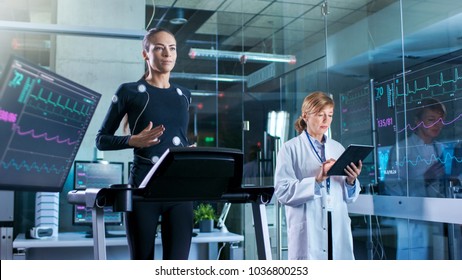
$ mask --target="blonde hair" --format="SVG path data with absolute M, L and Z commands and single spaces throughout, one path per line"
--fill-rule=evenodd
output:
M 303 118 L 303 114 L 306 113 L 311 114 L 320 112 L 323 109 L 328 106 L 334 107 L 334 102 L 332 98 L 326 93 L 321 91 L 315 91 L 306 96 L 302 104 L 301 110 L 301 114 L 295 123 L 295 129 L 299 134 L 306 130 L 307 125 Z

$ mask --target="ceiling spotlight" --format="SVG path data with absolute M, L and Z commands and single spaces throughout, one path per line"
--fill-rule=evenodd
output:
M 181 25 L 187 23 L 188 21 L 184 16 L 184 10 L 182 9 L 178 9 L 176 13 L 176 17 L 169 20 L 171 21 L 168 21 L 172 24 L 177 25 Z
M 169 22 L 172 24 L 176 25 L 180 25 L 184 24 L 188 22 L 187 19 L 183 18 L 173 18 L 172 20 L 171 18 Z

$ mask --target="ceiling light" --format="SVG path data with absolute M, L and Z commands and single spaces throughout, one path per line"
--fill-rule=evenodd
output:
M 188 22 L 187 19 L 183 18 L 173 18 L 172 20 L 171 18 L 169 22 L 172 24 L 176 25 L 180 25 L 184 24 Z
M 191 95 L 194 96 L 200 96 L 204 97 L 211 96 L 216 96 L 220 94 L 216 91 L 212 91 L 196 90 L 191 90 Z
M 292 64 L 296 64 L 296 57 L 293 55 L 282 55 L 265 53 L 245 52 L 226 51 L 222 50 L 207 49 L 203 49 L 191 48 L 189 52 L 190 59 L 208 59 L 212 60 L 219 59 L 223 60 L 240 61 L 241 63 L 252 62 L 264 62 L 262 63 L 271 62 L 280 62 Z
M 246 82 L 246 77 L 241 76 L 229 75 L 224 75 L 220 74 L 218 75 L 210 74 L 192 73 L 172 72 L 170 75 L 171 78 L 183 79 L 202 80 L 210 81 L 231 82 Z
M 188 21 L 184 16 L 184 11 L 183 9 L 179 9 L 176 13 L 176 17 L 171 19 L 169 22 L 172 24 L 177 25 L 181 25 L 187 23 Z

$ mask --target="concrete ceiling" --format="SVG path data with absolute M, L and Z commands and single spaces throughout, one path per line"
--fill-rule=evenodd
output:
M 341 73 L 345 76 L 367 79 L 368 71 L 376 71 L 376 75 L 388 75 L 402 63 L 402 49 L 406 53 L 405 58 L 408 66 L 419 64 L 445 54 L 462 49 L 462 0 L 406 0 L 401 2 L 396 0 L 328 0 L 327 17 L 323 16 L 323 0 L 149 0 L 145 0 L 146 8 L 145 18 L 146 28 L 161 27 L 171 30 L 175 35 L 179 44 L 179 58 L 175 71 L 190 74 L 214 74 L 236 76 L 248 76 L 268 64 L 260 63 L 246 63 L 244 67 L 239 61 L 221 61 L 217 64 L 204 60 L 193 60 L 188 57 L 190 48 L 214 49 L 231 51 L 297 55 L 297 68 L 320 56 L 325 55 L 326 49 L 319 54 L 312 50 L 317 46 L 326 47 L 330 57 L 327 63 L 331 73 Z M 0 0 L 0 20 L 52 23 L 55 0 Z M 174 22 L 177 18 L 183 18 L 185 22 L 179 25 Z M 402 4 L 402 27 L 400 16 L 400 4 Z M 38 35 L 35 40 L 40 41 L 42 36 Z M 401 31 L 406 35 L 401 39 Z M 326 34 L 328 39 L 325 46 Z

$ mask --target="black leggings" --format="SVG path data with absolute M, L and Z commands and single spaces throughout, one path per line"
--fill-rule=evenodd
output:
M 154 260 L 154 254 L 156 231 L 160 216 L 162 217 L 161 224 L 161 234 L 163 251 L 162 254 L 164 260 L 188 260 L 192 236 L 193 226 L 193 202 L 134 202 L 133 211 L 125 213 L 126 229 L 131 259 L 138 260 Z

